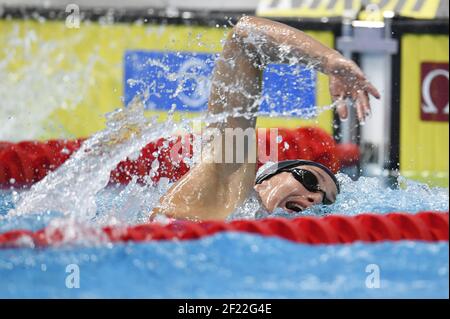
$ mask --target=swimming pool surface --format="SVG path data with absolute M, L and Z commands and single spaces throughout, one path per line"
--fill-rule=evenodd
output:
M 431 243 L 409 241 L 343 245 L 310 245 L 298 244 L 277 238 L 240 233 L 221 233 L 210 237 L 187 241 L 167 241 L 136 243 L 96 244 L 88 246 L 68 246 L 39 249 L 24 248 L 0 250 L 0 298 L 211 298 L 428 298 L 449 298 L 449 246 L 447 242 Z M 45 226 L 59 213 L 43 213 L 0 221 L 0 232 L 21 228 L 37 230 Z M 0 192 L 0 218 L 13 206 L 10 192 Z M 446 204 L 436 197 L 434 203 L 444 210 Z M 73 286 L 75 270 L 79 280 L 79 289 Z M 112 194 L 111 190 L 106 190 L 108 196 Z
M 89 298 L 251 298 L 370 298 L 374 297 L 389 298 L 449 298 L 448 244 L 411 242 L 322 246 L 301 245 L 278 239 L 245 234 L 228 233 L 193 241 L 181 242 L 156 242 L 141 244 L 118 244 L 101 247 L 0 250 L 0 298 L 70 298 L 74 297 Z M 79 270 L 79 288 L 66 288 L 66 279 L 73 271 L 70 265 L 76 265 Z M 373 270 L 373 263 L 379 267 L 380 288 L 367 288 L 366 283 Z

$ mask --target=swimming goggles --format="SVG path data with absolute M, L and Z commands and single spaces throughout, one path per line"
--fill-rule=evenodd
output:
M 287 172 L 291 173 L 296 180 L 306 189 L 310 192 L 314 192 L 315 193 L 320 192 L 323 196 L 322 200 L 322 204 L 329 205 L 333 204 L 333 202 L 327 198 L 326 192 L 320 188 L 318 180 L 316 176 L 310 171 L 305 169 L 297 168 L 291 168 L 289 169 L 285 169 L 280 171 L 279 173 L 283 172 Z
M 337 189 L 337 193 L 341 192 L 340 191 L 339 183 L 333 173 L 325 166 L 319 163 L 307 160 L 286 160 L 274 164 L 270 166 L 259 174 L 256 178 L 255 184 L 259 184 L 268 179 L 282 172 L 287 172 L 291 173 L 296 180 L 305 187 L 308 191 L 313 192 L 320 192 L 323 194 L 323 198 L 322 203 L 325 205 L 329 205 L 334 202 L 327 198 L 326 192 L 320 188 L 318 180 L 315 174 L 310 171 L 306 169 L 296 167 L 306 165 L 317 167 L 324 171 L 328 175 L 329 175 L 335 184 Z

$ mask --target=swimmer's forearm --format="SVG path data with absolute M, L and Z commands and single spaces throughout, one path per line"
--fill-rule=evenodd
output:
M 326 74 L 331 74 L 336 61 L 344 59 L 338 52 L 322 44 L 301 31 L 283 24 L 266 19 L 254 17 L 245 17 L 240 19 L 228 36 L 223 48 L 220 58 L 216 62 L 209 101 L 209 109 L 210 113 L 239 112 L 250 114 L 257 112 L 261 93 L 261 72 L 268 63 L 290 63 L 294 64 L 305 63 Z M 255 119 L 236 116 L 230 116 L 224 124 L 228 127 L 237 127 L 246 128 L 255 126 Z
M 330 62 L 343 57 L 336 51 L 322 44 L 301 31 L 283 24 L 266 19 L 254 17 L 242 17 L 228 36 L 220 56 L 216 63 L 214 71 L 208 109 L 211 114 L 228 113 L 226 120 L 207 126 L 215 130 L 219 128 L 223 134 L 225 128 L 237 128 L 246 129 L 255 127 L 256 119 L 255 114 L 258 110 L 261 96 L 261 72 L 268 63 L 310 64 L 310 66 L 325 73 L 332 73 Z M 219 154 L 210 144 L 205 149 L 204 156 L 216 158 L 225 154 L 225 142 L 222 135 L 222 147 Z M 238 169 L 241 165 L 228 165 L 227 172 Z M 237 145 L 226 145 L 231 149 L 235 150 Z M 254 140 L 248 142 L 255 145 L 255 135 Z M 249 153 L 245 152 L 246 162 Z M 225 165 L 219 165 L 222 170 Z
M 261 68 L 265 67 L 269 63 L 285 63 L 296 64 L 301 63 L 308 64 L 314 68 L 326 74 L 330 74 L 333 70 L 331 61 L 343 58 L 341 54 L 335 50 L 326 46 L 299 30 L 277 22 L 262 18 L 256 17 L 245 17 L 240 19 L 233 29 L 232 38 L 236 41 L 240 41 L 242 45 L 246 47 L 248 53 Z

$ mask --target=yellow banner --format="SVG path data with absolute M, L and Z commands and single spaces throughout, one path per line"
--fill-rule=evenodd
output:
M 257 14 L 261 16 L 274 17 L 292 17 L 315 18 L 325 18 L 342 17 L 348 15 L 365 20 L 380 20 L 385 12 L 395 12 L 398 16 L 420 19 L 449 18 L 448 0 L 348 0 L 261 0 L 258 5 Z
M 400 138 L 400 167 L 403 175 L 436 185 L 448 187 L 449 155 L 448 91 L 449 36 L 406 34 L 402 39 L 401 73 Z

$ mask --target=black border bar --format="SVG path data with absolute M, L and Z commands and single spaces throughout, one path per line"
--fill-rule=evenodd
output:
M 101 299 L 94 300 L 90 299 L 76 300 L 61 299 L 45 300 L 30 299 L 26 300 L 0 300 L 2 310 L 7 311 L 8 306 L 15 315 L 24 314 L 28 315 L 30 308 L 36 313 L 40 312 L 51 318 L 56 317 L 61 318 L 61 314 L 66 314 L 69 310 L 71 315 L 75 317 L 86 317 L 86 308 L 98 307 L 102 316 L 111 314 L 115 316 L 128 317 L 143 313 L 145 317 L 152 318 L 159 315 L 168 318 L 296 318 L 301 318 L 311 312 L 318 316 L 329 313 L 332 318 L 340 314 L 350 318 L 360 317 L 366 313 L 362 311 L 355 311 L 355 309 L 370 309 L 371 317 L 385 317 L 387 312 L 391 314 L 397 311 L 404 317 L 416 316 L 425 317 L 430 316 L 430 311 L 437 313 L 445 312 L 449 304 L 449 299 L 387 299 L 369 300 L 368 296 L 366 299 L 302 299 L 183 299 L 139 299 L 135 300 Z M 209 316 L 197 314 L 179 314 L 179 307 L 187 304 L 192 305 L 206 305 L 220 308 L 224 304 L 271 304 L 270 313 L 246 314 L 216 312 Z

